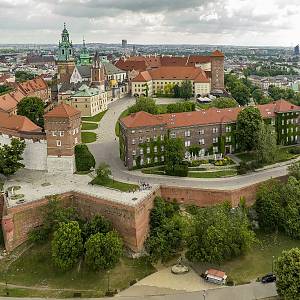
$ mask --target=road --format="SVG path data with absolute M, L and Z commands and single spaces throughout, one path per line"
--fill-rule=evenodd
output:
M 102 119 L 97 130 L 98 139 L 95 143 L 89 144 L 89 148 L 95 157 L 97 163 L 101 162 L 105 162 L 110 165 L 114 179 L 118 180 L 136 183 L 142 180 L 152 184 L 158 184 L 172 186 L 191 187 L 209 189 L 231 190 L 243 187 L 270 179 L 282 176 L 287 174 L 287 166 L 282 166 L 266 170 L 245 175 L 226 178 L 209 179 L 183 178 L 170 177 L 157 175 L 144 174 L 137 170 L 133 171 L 128 171 L 119 157 L 119 148 L 118 139 L 115 135 L 115 125 L 119 117 L 123 111 L 134 103 L 135 99 L 130 97 L 126 97 L 110 104 L 107 112 Z M 157 104 L 170 103 L 170 99 L 158 99 Z

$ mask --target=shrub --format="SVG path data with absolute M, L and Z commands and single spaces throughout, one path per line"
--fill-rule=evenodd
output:
M 96 164 L 94 156 L 91 153 L 86 145 L 76 145 L 75 150 L 75 157 L 76 169 L 78 172 L 87 171 L 91 170 L 91 168 L 95 168 L 95 164 Z
M 41 227 L 35 228 L 29 232 L 28 239 L 30 242 L 37 243 L 43 243 L 47 241 L 49 237 L 49 229 L 46 228 L 42 226 Z
M 171 176 L 186 177 L 187 177 L 188 173 L 188 165 L 175 165 L 174 168 L 170 168 L 166 167 L 165 171 L 167 175 Z
M 300 148 L 298 147 L 293 148 L 289 149 L 289 153 L 294 154 L 300 154 Z

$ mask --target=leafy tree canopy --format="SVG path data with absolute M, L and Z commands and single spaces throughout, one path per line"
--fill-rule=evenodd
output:
M 185 154 L 185 149 L 184 144 L 182 139 L 178 138 L 169 138 L 165 143 L 165 159 L 167 167 L 173 170 L 176 165 L 181 165 L 183 161 Z
M 276 284 L 277 290 L 279 295 L 285 299 L 294 300 L 299 299 L 300 283 L 300 276 L 299 278 L 300 270 L 300 248 L 294 248 L 287 251 L 283 251 L 281 256 L 277 260 L 275 263 L 275 270 L 277 278 Z
M 255 149 L 257 142 L 257 134 L 261 126 L 262 118 L 259 109 L 255 107 L 247 107 L 241 111 L 238 115 L 237 120 L 236 130 L 238 146 L 238 149 L 242 151 L 249 151 Z
M 39 126 L 43 127 L 44 125 L 44 104 L 42 100 L 40 98 L 36 97 L 25 97 L 18 103 L 17 107 L 17 111 L 18 115 L 26 116 L 28 118 L 34 123 Z
M 140 97 L 136 99 L 136 104 L 135 104 L 128 109 L 129 114 L 135 113 L 141 111 L 147 112 L 153 114 L 158 114 L 158 108 L 155 102 L 155 100 L 149 97 Z
M 239 104 L 235 99 L 231 98 L 224 97 L 220 97 L 213 100 L 210 104 L 210 106 L 222 109 L 223 108 L 229 108 L 238 107 Z

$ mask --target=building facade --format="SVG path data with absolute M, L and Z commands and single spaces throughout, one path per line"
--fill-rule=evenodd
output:
M 152 115 L 145 112 L 139 112 L 123 118 L 120 121 L 120 156 L 126 166 L 130 169 L 150 165 L 163 164 L 165 160 L 164 150 L 164 143 L 167 138 L 182 138 L 187 152 L 190 146 L 200 146 L 200 151 L 199 155 L 203 156 L 207 154 L 227 153 L 231 153 L 238 149 L 238 138 L 236 135 L 236 122 L 238 114 L 244 108 L 230 108 L 222 109 L 210 108 L 212 109 L 190 112 L 156 115 Z M 300 107 L 283 100 L 267 104 L 257 106 L 264 120 L 274 126 L 277 134 L 277 140 L 278 144 L 289 145 L 299 143 Z

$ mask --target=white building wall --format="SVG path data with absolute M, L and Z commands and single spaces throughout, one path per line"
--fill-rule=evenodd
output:
M 24 164 L 26 169 L 33 170 L 47 170 L 47 145 L 45 140 L 41 140 L 40 142 L 34 142 L 31 140 L 25 140 L 26 147 L 25 148 L 23 155 L 23 159 L 22 163 Z M 0 145 L 8 145 L 11 143 L 11 139 L 8 135 L 0 134 Z

